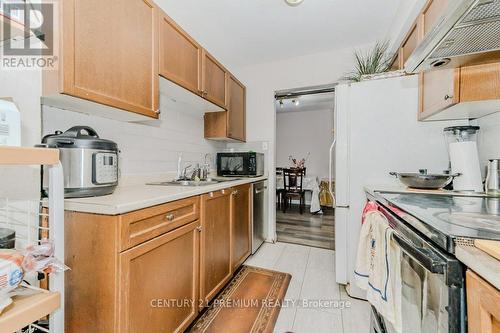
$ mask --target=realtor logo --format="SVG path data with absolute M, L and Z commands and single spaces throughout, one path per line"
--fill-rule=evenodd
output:
M 3 69 L 56 69 L 57 58 L 55 29 L 56 3 L 51 2 L 47 3 L 29 3 L 22 1 L 4 1 L 0 0 L 1 5 L 0 10 L 0 15 L 4 17 L 2 25 L 2 35 L 0 36 L 2 41 L 0 58 L 1 57 L 0 67 Z

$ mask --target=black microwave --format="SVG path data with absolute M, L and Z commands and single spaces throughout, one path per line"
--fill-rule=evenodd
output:
M 256 177 L 264 175 L 264 154 L 253 152 L 223 152 L 221 153 L 217 153 L 217 175 L 224 177 L 238 176 L 247 177 Z

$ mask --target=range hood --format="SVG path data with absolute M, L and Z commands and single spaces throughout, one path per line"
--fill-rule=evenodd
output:
M 419 72 L 436 68 L 454 68 L 471 62 L 487 53 L 500 52 L 500 0 L 450 0 L 445 13 L 410 57 L 405 64 L 405 72 L 410 73 Z

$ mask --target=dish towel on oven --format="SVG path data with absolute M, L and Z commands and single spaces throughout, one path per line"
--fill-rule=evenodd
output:
M 367 299 L 383 317 L 392 324 L 396 332 L 402 332 L 401 311 L 401 275 L 400 258 L 401 254 L 399 248 L 392 239 L 392 235 L 393 231 L 384 215 L 377 210 L 378 206 L 374 203 L 368 203 L 363 214 L 363 222 L 360 235 L 355 272 L 355 276 L 356 284 L 362 289 L 367 290 Z

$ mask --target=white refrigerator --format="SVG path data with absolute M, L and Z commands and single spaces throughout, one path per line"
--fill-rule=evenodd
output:
M 334 167 L 332 173 L 335 180 L 335 248 L 336 282 L 347 285 L 348 292 L 351 296 L 363 298 L 365 293 L 351 284 L 355 263 L 363 208 L 366 202 L 365 186 L 399 186 L 398 181 L 389 175 L 390 171 L 405 172 L 416 172 L 420 169 L 427 169 L 431 172 L 443 172 L 448 166 L 449 160 L 443 133 L 444 127 L 463 122 L 418 122 L 418 76 L 414 75 L 355 83 L 338 85 L 335 90 L 335 140 L 332 159 Z

